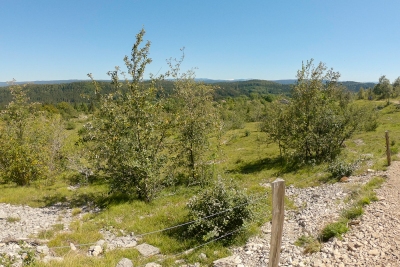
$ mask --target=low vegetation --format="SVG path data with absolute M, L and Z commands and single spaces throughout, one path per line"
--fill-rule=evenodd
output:
M 293 86 L 291 95 L 280 96 L 256 92 L 238 97 L 216 97 L 216 86 L 196 82 L 192 71 L 180 73 L 181 60 L 169 60 L 170 71 L 149 81 L 142 80 L 147 65 L 151 63 L 149 56 L 150 42 L 143 45 L 144 29 L 138 35 L 130 56 L 125 58 L 126 73 L 119 69 L 109 72 L 111 83 L 93 82 L 95 89 L 91 98 L 75 105 L 65 102 L 54 104 L 40 104 L 29 101 L 24 86 L 16 85 L 9 87 L 13 99 L 0 113 L 0 202 L 42 207 L 61 202 L 72 208 L 73 221 L 68 232 L 63 232 L 60 225 L 40 233 L 36 237 L 50 239 L 49 244 L 57 255 L 66 255 L 65 260 L 51 266 L 114 266 L 121 257 L 131 258 L 137 266 L 159 258 L 144 258 L 134 249 L 108 251 L 101 258 L 85 257 L 85 246 L 75 254 L 69 253 L 69 243 L 86 244 L 95 242 L 102 238 L 101 229 L 110 231 L 117 235 L 155 233 L 142 236 L 141 241 L 158 247 L 165 256 L 162 266 L 174 266 L 176 259 L 183 259 L 190 263 L 199 262 L 206 265 L 229 254 L 228 245 L 241 245 L 252 235 L 259 233 L 260 226 L 271 219 L 271 192 L 267 184 L 279 177 L 285 179 L 287 185 L 302 187 L 315 186 L 325 182 L 335 182 L 343 176 L 365 172 L 368 168 L 385 169 L 384 130 L 390 130 L 392 154 L 399 150 L 400 122 L 400 109 L 395 105 L 382 100 L 371 91 L 374 100 L 358 99 L 338 84 L 339 73 L 329 71 L 323 63 L 315 67 L 311 61 L 304 65 L 298 74 L 298 83 Z M 344 211 L 340 220 L 326 226 L 319 237 L 301 236 L 296 244 L 305 247 L 306 253 L 320 250 L 321 242 L 347 232 L 347 221 L 355 219 L 363 213 L 363 206 L 377 199 L 373 191 L 384 179 L 376 178 L 352 193 L 349 210 Z M 83 206 L 88 209 L 100 209 L 97 213 L 82 213 Z M 295 208 L 291 200 L 285 199 L 287 209 Z M 182 253 L 195 247 L 199 248 L 189 253 Z M 38 261 L 35 266 L 47 266 Z M 200 253 L 208 257 L 199 259 Z

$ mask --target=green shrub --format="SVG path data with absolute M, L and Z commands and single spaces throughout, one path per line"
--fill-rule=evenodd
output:
M 17 142 L 10 141 L 8 145 L 4 145 L 0 150 L 1 154 L 0 159 L 0 167 L 4 167 L 0 170 L 0 174 L 2 173 L 4 181 L 16 183 L 18 185 L 29 185 L 31 182 L 36 180 L 40 177 L 46 175 L 47 169 L 44 164 L 32 148 L 28 145 L 12 145 Z
M 61 120 L 61 117 L 53 114 L 51 115 L 41 112 L 36 111 L 36 104 L 29 103 L 29 99 L 26 95 L 26 89 L 22 86 L 16 85 L 9 88 L 13 99 L 0 114 L 0 124 L 5 126 L 0 130 L 0 177 L 2 181 L 14 183 L 18 185 L 27 185 L 36 180 L 44 178 L 48 178 L 58 170 L 62 165 L 61 149 L 63 145 L 64 138 Z
M 197 221 L 188 226 L 187 232 L 189 236 L 206 241 L 210 240 L 241 228 L 245 222 L 251 218 L 251 211 L 249 205 L 249 198 L 241 191 L 231 185 L 227 186 L 220 180 L 190 199 L 187 205 L 189 212 L 188 218 L 190 221 L 195 220 Z M 205 219 L 200 219 L 209 216 L 217 213 L 222 213 Z M 229 235 L 228 239 L 235 235 Z M 229 210 L 226 212 L 222 211 Z
M 347 163 L 341 160 L 335 160 L 329 164 L 327 171 L 331 174 L 333 178 L 340 178 L 344 176 L 350 176 L 356 168 L 357 167 L 357 163 Z
M 72 121 L 67 121 L 65 125 L 65 129 L 68 130 L 72 130 L 76 128 L 76 124 Z

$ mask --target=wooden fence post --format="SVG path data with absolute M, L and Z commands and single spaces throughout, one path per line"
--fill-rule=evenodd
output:
M 285 185 L 285 181 L 280 178 L 271 183 L 273 196 L 272 203 L 273 207 L 272 212 L 272 224 L 271 235 L 270 248 L 269 267 L 277 267 L 279 264 L 282 237 L 284 218 L 284 207 Z
M 385 131 L 386 144 L 386 148 L 387 162 L 389 167 L 391 164 L 391 154 L 390 150 L 389 137 L 389 132 L 387 131 Z

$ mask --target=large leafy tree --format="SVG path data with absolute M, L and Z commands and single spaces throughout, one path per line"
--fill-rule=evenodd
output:
M 366 117 L 371 113 L 356 107 L 352 104 L 349 93 L 343 87 L 338 84 L 339 73 L 327 68 L 322 62 L 315 67 L 312 60 L 304 64 L 297 74 L 297 83 L 293 88 L 291 101 L 282 101 L 273 104 L 273 109 L 268 112 L 264 123 L 262 129 L 269 135 L 271 139 L 279 144 L 282 154 L 287 157 L 291 157 L 305 161 L 312 159 L 320 160 L 329 160 L 335 157 L 339 152 L 345 140 L 364 125 Z
M 146 67 L 152 61 L 149 57 L 150 41 L 142 45 L 145 32 L 143 28 L 136 36 L 136 41 L 132 48 L 131 57 L 125 56 L 124 61 L 127 69 L 126 73 L 120 71 L 118 67 L 113 71 L 109 72 L 114 89 L 112 93 L 102 94 L 98 85 L 95 81 L 99 109 L 94 115 L 93 121 L 86 125 L 82 133 L 82 139 L 86 144 L 95 165 L 110 181 L 111 191 L 125 193 L 146 201 L 152 200 L 162 186 L 162 169 L 166 159 L 166 154 L 164 153 L 165 143 L 170 123 L 170 119 L 164 111 L 164 98 L 160 96 L 155 78 L 149 83 L 142 82 Z M 130 81 L 126 78 L 121 83 L 120 76 L 129 75 Z

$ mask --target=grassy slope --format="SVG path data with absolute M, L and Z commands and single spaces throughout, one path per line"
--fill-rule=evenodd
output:
M 98 231 L 102 228 L 122 230 L 126 233 L 133 232 L 137 234 L 161 229 L 185 222 L 185 205 L 189 198 L 197 193 L 199 188 L 194 187 L 188 188 L 183 186 L 164 190 L 158 198 L 150 205 L 139 201 L 126 202 L 117 198 L 110 199 L 107 193 L 107 186 L 98 181 L 75 191 L 66 190 L 70 180 L 59 178 L 54 184 L 47 186 L 42 182 L 30 187 L 16 187 L 9 185 L 0 185 L 1 194 L 0 201 L 15 204 L 26 204 L 36 207 L 50 205 L 60 201 L 68 201 L 74 206 L 91 203 L 108 207 L 98 214 L 86 215 L 81 220 L 77 215 L 76 220 L 71 226 L 74 231 L 67 233 L 59 233 L 49 243 L 50 247 L 67 245 L 71 242 L 78 244 L 95 242 L 101 238 Z M 284 170 L 279 159 L 279 152 L 276 144 L 268 144 L 264 133 L 259 132 L 257 123 L 247 123 L 245 129 L 228 131 L 222 138 L 222 152 L 216 170 L 226 178 L 231 178 L 241 185 L 251 196 L 258 196 L 270 192 L 259 184 L 273 181 L 278 176 L 284 178 L 287 184 L 292 184 L 299 187 L 313 186 L 318 184 L 330 176 L 325 171 L 327 165 L 309 166 L 296 171 Z M 355 160 L 363 154 L 368 159 L 362 162 L 359 172 L 363 172 L 368 168 L 382 169 L 386 167 L 384 130 L 390 130 L 393 152 L 397 151 L 400 143 L 400 112 L 392 105 L 380 110 L 380 120 L 381 124 L 376 131 L 356 134 L 351 140 L 346 141 L 346 147 L 342 156 L 348 160 Z M 133 259 L 136 264 L 142 264 L 154 260 L 154 258 L 147 259 L 139 256 L 135 249 L 119 250 L 107 253 L 101 258 L 88 258 L 84 256 L 86 251 L 84 247 L 79 253 L 72 253 L 67 249 L 55 249 L 56 254 L 66 257 L 65 262 L 48 264 L 38 263 L 37 266 L 114 266 L 120 258 L 125 257 Z M 145 236 L 141 242 L 146 242 L 160 248 L 163 254 L 172 255 L 182 252 L 199 244 L 191 240 L 184 240 L 179 230 L 166 232 Z M 227 249 L 220 243 L 213 243 L 196 250 L 191 254 L 178 257 L 186 259 L 190 262 L 200 262 L 206 265 L 218 258 L 228 255 Z M 247 227 L 246 231 L 235 240 L 233 244 L 240 244 L 250 235 L 257 233 L 259 225 L 270 219 L 270 196 L 254 207 L 256 214 L 256 221 Z M 76 136 L 77 127 L 69 136 L 67 148 L 72 151 Z M 162 266 L 174 266 L 175 257 L 164 261 Z M 365 102 L 358 103 L 369 105 L 384 105 L 383 102 Z M 205 252 L 207 259 L 199 260 L 198 255 Z M 287 201 L 287 208 L 294 208 L 290 201 Z

